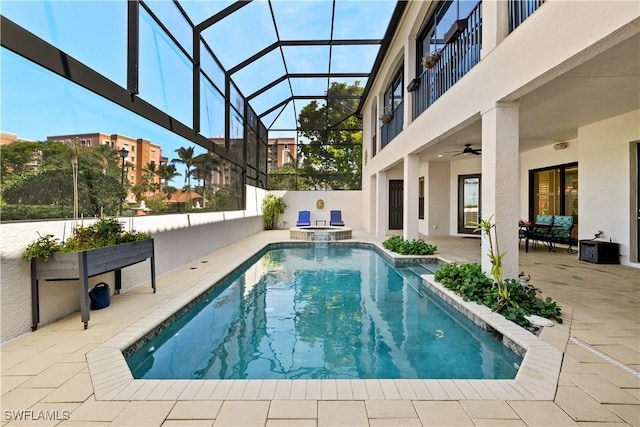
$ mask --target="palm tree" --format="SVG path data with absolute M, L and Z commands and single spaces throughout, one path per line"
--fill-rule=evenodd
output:
M 142 182 L 145 187 L 145 193 L 151 192 L 154 193 L 159 189 L 159 184 L 157 184 L 155 178 L 158 174 L 158 168 L 155 162 L 153 161 L 146 164 L 142 171 L 143 175 L 142 176 Z
M 199 155 L 194 158 L 194 164 L 196 168 L 197 177 L 201 177 L 203 180 L 203 207 L 206 207 L 207 180 L 211 184 L 213 181 L 214 173 L 219 171 L 219 160 L 217 156 L 210 152 L 209 152 Z
M 181 147 L 175 150 L 179 158 L 171 161 L 173 163 L 180 163 L 185 165 L 185 182 L 188 194 L 189 207 L 191 204 L 191 169 L 193 165 L 194 153 L 194 147 Z
M 169 194 L 167 189 L 169 186 L 169 182 L 175 178 L 182 175 L 176 170 L 175 165 L 171 164 L 161 164 L 158 168 L 157 174 L 161 181 L 161 190 L 167 194 Z

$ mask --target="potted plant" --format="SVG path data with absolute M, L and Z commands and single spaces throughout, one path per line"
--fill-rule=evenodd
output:
M 426 69 L 432 69 L 437 63 L 440 59 L 442 50 L 440 49 L 439 49 L 427 55 L 423 58 L 423 67 Z
M 101 219 L 91 225 L 76 227 L 67 241 L 61 244 L 51 235 L 41 236 L 27 247 L 22 256 L 24 260 L 31 263 L 32 304 L 33 330 L 37 329 L 39 321 L 39 303 L 38 280 L 79 280 L 80 286 L 82 320 L 86 330 L 89 318 L 88 278 L 114 270 L 116 275 L 115 292 L 119 293 L 121 286 L 121 269 L 151 258 L 151 280 L 154 293 L 156 289 L 155 280 L 154 242 L 149 234 L 133 231 L 129 232 L 125 231 L 122 223 L 115 219 Z
M 391 122 L 394 116 L 392 111 L 390 109 L 386 109 L 384 113 L 380 116 L 380 120 L 385 124 L 387 124 Z
M 270 230 L 275 228 L 277 224 L 278 215 L 283 214 L 287 206 L 282 197 L 277 196 L 271 193 L 270 193 L 265 196 L 262 203 L 263 220 L 264 230 Z

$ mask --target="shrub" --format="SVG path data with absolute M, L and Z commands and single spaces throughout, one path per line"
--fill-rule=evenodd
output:
M 282 197 L 277 196 L 271 193 L 268 193 L 263 200 L 262 204 L 263 220 L 264 229 L 268 230 L 276 228 L 278 216 L 279 214 L 283 214 L 287 206 Z
M 484 305 L 501 314 L 506 318 L 522 326 L 530 325 L 524 316 L 531 315 L 536 315 L 552 319 L 562 324 L 561 310 L 551 298 L 541 299 L 539 295 L 539 290 L 531 285 L 522 286 L 518 280 L 512 279 L 505 279 L 502 285 L 506 288 L 509 299 L 506 303 L 502 300 L 504 293 L 501 294 L 496 283 L 483 272 L 479 264 L 460 264 L 452 263 L 443 266 L 436 272 L 434 278 L 444 286 L 460 295 L 467 301 L 473 301 Z
M 2 221 L 20 220 L 39 219 L 50 219 L 71 218 L 73 215 L 73 206 L 47 205 L 31 205 L 9 204 L 2 204 Z
M 420 239 L 409 240 L 405 240 L 400 236 L 392 236 L 383 242 L 383 247 L 391 251 L 404 255 L 431 255 L 435 253 L 438 247 L 429 244 Z

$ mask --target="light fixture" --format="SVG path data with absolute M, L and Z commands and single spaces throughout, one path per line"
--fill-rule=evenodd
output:
M 128 155 L 129 151 L 125 148 L 124 147 L 117 151 L 119 155 L 122 159 L 121 174 L 121 186 L 124 190 L 124 188 L 125 162 L 125 160 Z M 122 205 L 124 202 L 124 200 L 121 200 L 121 202 L 119 210 L 119 216 L 123 215 L 122 214 Z
M 407 87 L 407 91 L 410 92 L 414 91 L 418 89 L 420 85 L 420 79 L 418 78 L 413 78 L 410 83 Z
M 554 149 L 557 150 L 562 150 L 567 148 L 568 147 L 568 143 L 566 142 L 561 142 L 554 145 L 553 146 Z

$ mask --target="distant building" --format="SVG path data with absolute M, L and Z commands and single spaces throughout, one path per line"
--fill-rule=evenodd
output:
M 269 170 L 287 165 L 295 165 L 297 156 L 297 148 L 296 139 L 292 137 L 285 138 L 269 138 L 268 143 L 268 151 L 267 155 L 268 163 L 268 170 Z
M 0 131 L 0 145 L 5 145 L 18 141 L 31 141 L 29 140 L 23 138 L 19 138 L 17 134 L 10 133 L 8 132 Z
M 85 133 L 83 134 L 76 134 L 48 136 L 47 140 L 55 141 L 72 146 L 74 145 L 88 147 L 96 147 L 100 145 L 107 145 L 118 151 L 123 148 L 127 150 L 128 154 L 125 160 L 127 166 L 126 178 L 131 185 L 138 185 L 142 183 L 144 171 L 148 164 L 155 164 L 156 167 L 167 161 L 167 158 L 162 156 L 162 150 L 161 146 L 151 143 L 148 139 L 139 138 L 135 139 L 127 136 L 117 134 L 91 133 Z M 155 183 L 159 183 L 159 176 L 154 177 Z

